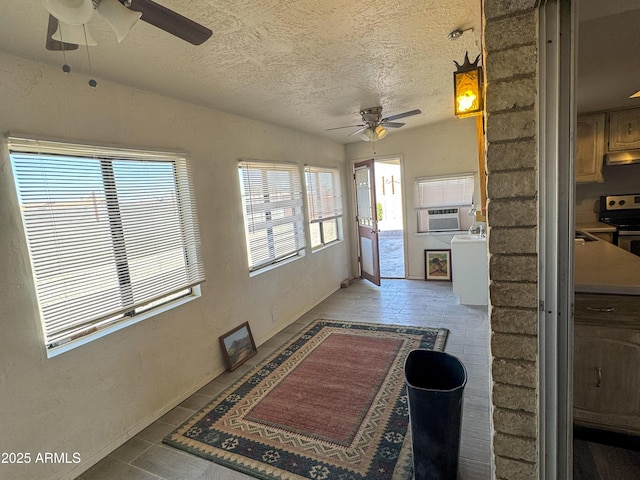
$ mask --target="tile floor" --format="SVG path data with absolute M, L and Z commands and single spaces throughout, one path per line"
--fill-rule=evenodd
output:
M 404 239 L 402 230 L 392 230 L 390 231 L 380 231 L 379 239 L 378 243 L 379 247 L 380 272 L 381 278 L 387 278 L 402 279 L 406 277 L 404 259 Z
M 339 290 L 291 325 L 258 348 L 258 354 L 232 373 L 224 373 L 155 422 L 79 477 L 78 480 L 245 480 L 253 478 L 162 444 L 162 438 L 208 402 L 223 389 L 228 386 L 311 321 L 322 318 L 380 323 L 405 324 L 449 328 L 450 334 L 445 351 L 454 355 L 464 362 L 468 372 L 468 382 L 465 388 L 461 439 L 460 446 L 459 480 L 487 480 L 491 478 L 489 343 L 489 333 L 486 307 L 469 307 L 459 305 L 457 297 L 452 292 L 450 283 L 432 282 L 413 280 L 383 280 L 381 288 L 358 279 L 348 288 Z

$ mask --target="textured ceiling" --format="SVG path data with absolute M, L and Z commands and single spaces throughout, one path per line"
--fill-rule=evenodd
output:
M 255 119 L 327 137 L 338 142 L 358 141 L 349 135 L 354 129 L 326 131 L 327 128 L 361 123 L 360 109 L 380 105 L 387 116 L 418 108 L 424 113 L 405 119 L 405 130 L 453 117 L 452 86 L 453 60 L 462 61 L 467 50 L 472 58 L 481 51 L 481 0 L 360 0 L 356 2 L 337 0 L 158 0 L 163 5 L 193 19 L 214 31 L 212 38 L 199 47 L 191 45 L 141 21 L 120 45 L 105 21 L 95 14 L 88 27 L 100 45 L 89 49 L 93 75 L 97 80 L 108 80 Z M 639 50 L 640 7 L 637 0 L 579 0 L 581 14 L 578 89 L 578 110 L 584 111 L 640 104 L 625 97 L 640 89 L 640 63 L 634 60 Z M 0 19 L 0 51 L 60 67 L 64 64 L 63 53 L 47 51 L 44 47 L 48 14 L 39 0 L 2 0 Z M 90 75 L 86 48 L 66 53 L 66 62 L 73 68 L 72 75 Z M 449 31 L 472 28 L 454 42 L 447 39 Z
M 361 0 L 357 1 L 329 0 L 209 0 L 205 1 L 159 0 L 161 4 L 195 20 L 213 30 L 213 36 L 201 46 L 193 46 L 143 22 L 138 22 L 124 42 L 119 45 L 108 25 L 96 14 L 90 22 L 90 31 L 99 44 L 89 50 L 94 78 L 109 80 L 267 122 L 328 137 L 339 142 L 355 141 L 347 136 L 353 129 L 326 132 L 326 128 L 362 123 L 358 112 L 363 108 L 382 105 L 383 117 L 418 108 L 424 113 L 407 119 L 405 129 L 453 117 L 452 84 L 453 60 L 462 61 L 467 50 L 472 57 L 480 53 L 480 0 Z M 62 67 L 62 52 L 48 52 L 44 47 L 48 13 L 38 0 L 3 0 L 0 21 L 0 49 L 19 56 Z M 74 75 L 86 75 L 88 71 L 87 50 L 82 47 L 65 55 Z M 447 40 L 448 33 L 457 28 L 474 28 L 454 41 Z

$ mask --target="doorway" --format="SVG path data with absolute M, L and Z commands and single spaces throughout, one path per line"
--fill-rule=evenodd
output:
M 380 274 L 381 278 L 406 278 L 405 257 L 403 192 L 402 187 L 402 167 L 399 157 L 375 160 L 376 211 L 378 220 L 379 244 Z

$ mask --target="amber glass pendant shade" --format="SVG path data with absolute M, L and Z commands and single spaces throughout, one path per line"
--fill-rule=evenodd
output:
M 465 56 L 465 61 L 461 66 L 456 62 L 454 62 L 458 68 L 454 73 L 454 107 L 455 115 L 460 118 L 479 115 L 483 112 L 482 72 L 482 67 L 477 65 L 480 57 L 480 54 L 473 63 L 469 62 L 468 53 Z

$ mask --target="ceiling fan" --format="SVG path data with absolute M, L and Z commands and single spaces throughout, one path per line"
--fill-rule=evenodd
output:
M 348 136 L 360 135 L 363 140 L 368 141 L 376 141 L 385 137 L 387 133 L 386 127 L 395 128 L 399 128 L 406 124 L 393 121 L 403 118 L 423 113 L 418 109 L 416 109 L 387 117 L 382 118 L 382 107 L 378 106 L 364 109 L 360 113 L 362 120 L 362 124 L 337 127 L 326 129 L 327 131 L 338 129 L 360 127 Z
M 140 19 L 194 45 L 200 45 L 212 35 L 212 31 L 190 19 L 151 0 L 41 0 L 45 7 L 50 14 L 46 42 L 46 49 L 56 51 L 77 49 L 79 45 L 95 46 L 97 44 L 88 31 L 86 24 L 96 13 L 110 25 L 116 34 L 118 41 L 122 41 L 136 22 Z

